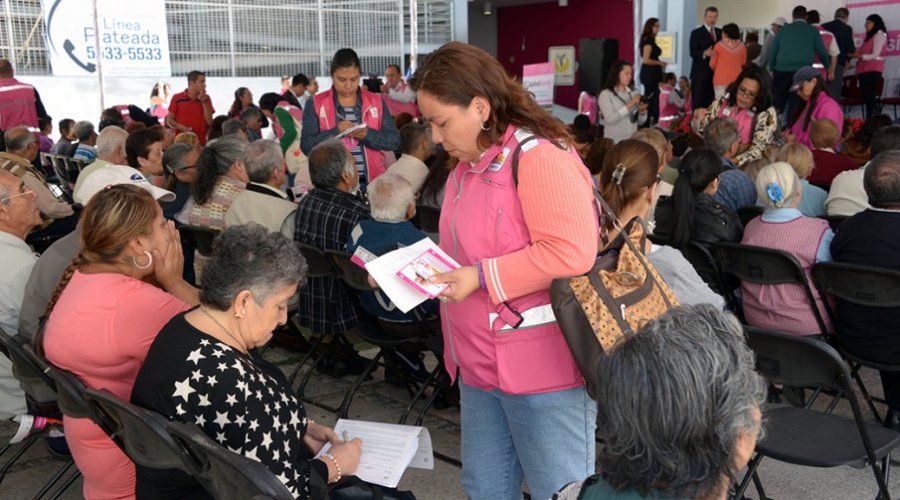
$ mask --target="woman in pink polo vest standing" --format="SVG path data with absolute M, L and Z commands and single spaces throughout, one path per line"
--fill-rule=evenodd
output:
M 877 14 L 872 14 L 867 17 L 865 22 L 866 36 L 862 45 L 859 49 L 856 56 L 858 59 L 856 71 L 866 107 L 866 119 L 876 113 L 879 96 L 877 86 L 884 70 L 884 60 L 882 54 L 887 42 L 886 26 L 881 16 Z
M 316 94 L 311 101 L 306 103 L 303 114 L 300 150 L 306 155 L 319 143 L 337 136 L 354 127 L 365 125 L 341 137 L 341 141 L 353 155 L 360 177 L 360 184 L 364 186 L 386 171 L 384 151 L 396 151 L 400 149 L 400 137 L 387 107 L 380 96 L 360 87 L 361 64 L 358 55 L 350 47 L 337 50 L 332 59 L 330 73 L 332 80 L 332 87 L 326 91 Z
M 440 220 L 440 245 L 464 267 L 435 278 L 449 285 L 442 293 L 442 321 L 445 346 L 444 360 L 452 379 L 459 370 L 462 422 L 462 485 L 470 499 L 521 499 L 523 480 L 528 484 L 532 498 L 546 499 L 566 484 L 593 474 L 595 461 L 594 429 L 598 404 L 588 397 L 580 375 L 550 307 L 549 286 L 554 279 L 582 274 L 590 269 L 596 255 L 599 230 L 593 199 L 591 177 L 575 152 L 563 144 L 573 144 L 565 126 L 536 104 L 519 82 L 509 77 L 500 63 L 479 48 L 452 41 L 431 54 L 412 79 L 421 112 L 431 125 L 433 140 L 460 161 L 448 178 Z M 518 167 L 514 176 L 512 165 L 517 157 Z

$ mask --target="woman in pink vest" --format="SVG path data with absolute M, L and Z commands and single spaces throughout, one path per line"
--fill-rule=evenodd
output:
M 884 60 L 882 54 L 887 42 L 886 26 L 881 16 L 877 14 L 872 14 L 867 17 L 865 22 L 866 36 L 855 57 L 858 58 L 856 73 L 857 73 L 866 108 L 866 119 L 876 113 L 879 96 L 877 86 L 884 70 Z
M 776 162 L 761 169 L 756 178 L 756 186 L 759 197 L 766 205 L 766 212 L 747 223 L 741 244 L 782 250 L 794 256 L 800 263 L 816 299 L 815 305 L 810 303 L 803 289 L 796 285 L 765 285 L 743 282 L 741 286 L 742 290 L 744 315 L 748 325 L 802 335 L 823 334 L 811 307 L 818 307 L 821 315 L 825 319 L 827 330 L 831 328 L 822 300 L 811 280 L 810 273 L 814 263 L 831 261 L 830 245 L 834 235 L 827 222 L 822 219 L 803 216 L 798 209 L 802 196 L 801 182 L 791 165 L 784 162 Z
M 796 106 L 788 120 L 788 129 L 782 133 L 786 142 L 796 142 L 806 146 L 811 149 L 814 147 L 811 142 L 810 137 L 812 122 L 821 119 L 828 118 L 838 125 L 839 133 L 843 131 L 843 112 L 838 104 L 828 93 L 825 81 L 817 70 L 811 66 L 806 66 L 796 71 L 794 75 L 791 90 L 796 92 L 802 100 L 802 105 Z
M 459 369 L 462 419 L 462 486 L 470 499 L 520 499 L 524 480 L 534 498 L 548 498 L 563 485 L 593 474 L 595 461 L 594 431 L 597 405 L 586 393 L 581 376 L 553 315 L 548 291 L 553 279 L 582 274 L 590 269 L 596 255 L 599 230 L 593 199 L 591 176 L 574 151 L 563 146 L 572 142 L 564 125 L 536 104 L 520 83 L 509 77 L 498 61 L 480 49 L 460 42 L 449 42 L 430 55 L 412 79 L 423 116 L 431 123 L 433 140 L 459 161 L 447 182 L 440 222 L 440 246 L 463 266 L 434 279 L 449 285 L 441 294 L 446 367 L 454 379 Z M 517 159 L 517 177 L 512 171 Z
M 775 136 L 778 126 L 776 112 L 773 102 L 772 87 L 768 73 L 758 66 L 752 64 L 745 67 L 727 90 L 725 96 L 716 100 L 706 109 L 698 109 L 695 113 L 694 130 L 701 135 L 709 123 L 720 117 L 732 118 L 737 122 L 740 136 L 740 151 L 734 162 L 739 166 L 761 158 Z
M 384 152 L 400 150 L 400 136 L 387 107 L 380 96 L 360 87 L 361 64 L 358 55 L 351 48 L 341 48 L 332 57 L 330 73 L 333 82 L 330 90 L 316 94 L 312 100 L 312 106 L 308 101 L 303 114 L 300 150 L 306 155 L 319 143 L 344 133 L 352 128 L 360 127 L 341 137 L 341 141 L 353 155 L 360 177 L 360 184 L 364 186 L 386 171 Z
M 683 95 L 679 93 L 675 87 L 676 83 L 676 77 L 674 73 L 666 73 L 662 81 L 659 86 L 659 115 L 658 126 L 664 129 L 669 130 L 671 123 L 683 116 L 683 112 L 685 103 Z

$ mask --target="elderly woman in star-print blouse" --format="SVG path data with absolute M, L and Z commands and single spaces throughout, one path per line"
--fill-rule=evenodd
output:
M 174 317 L 161 331 L 152 345 L 134 386 L 131 402 L 161 413 L 171 419 L 196 424 L 208 435 L 227 448 L 265 464 L 297 498 L 326 499 L 327 485 L 355 472 L 362 452 L 362 442 L 358 439 L 342 442 L 332 429 L 308 420 L 302 405 L 279 370 L 253 351 L 268 342 L 274 329 L 287 321 L 287 304 L 305 278 L 306 264 L 295 245 L 278 233 L 271 233 L 258 224 L 230 227 L 216 239 L 213 258 L 204 270 L 201 283 L 200 306 Z M 195 479 L 177 470 L 155 470 L 137 466 L 137 498 L 211 498 Z M 319 459 L 311 459 L 328 441 L 332 448 Z

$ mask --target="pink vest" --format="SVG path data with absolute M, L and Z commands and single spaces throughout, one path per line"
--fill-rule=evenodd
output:
M 375 130 L 381 130 L 383 102 L 379 96 L 364 89 L 360 89 L 361 101 L 361 121 L 366 124 L 368 128 Z M 319 126 L 321 131 L 329 130 L 335 128 L 338 123 L 336 119 L 333 92 L 333 88 L 317 94 L 313 97 L 313 103 L 319 118 Z M 362 145 L 366 160 L 367 170 L 367 179 L 369 183 L 383 173 L 385 169 L 384 152 Z M 356 146 L 360 141 L 350 137 L 345 137 L 341 140 L 349 150 Z
M 417 118 L 420 115 L 418 107 L 415 101 L 405 103 L 394 100 L 387 94 L 382 94 L 384 101 L 387 106 L 389 111 L 394 118 L 401 113 L 407 113 Z M 407 83 L 401 80 L 397 87 L 400 92 L 405 91 L 409 87 Z
M 459 304 L 443 303 L 442 319 L 445 345 L 444 360 L 449 374 L 454 378 L 457 366 L 465 383 L 486 390 L 499 389 L 508 394 L 534 394 L 574 388 L 583 385 L 583 380 L 552 312 L 548 289 L 510 300 L 506 303 L 525 319 L 517 329 L 509 327 L 511 319 L 504 304 L 494 305 L 486 291 L 480 288 Z M 501 256 L 523 249 L 532 243 L 512 176 L 512 154 L 521 140 L 531 135 L 528 131 L 509 126 L 500 143 L 489 147 L 477 165 L 461 162 L 448 177 L 440 222 L 440 246 L 462 265 L 472 265 L 484 259 Z M 531 140 L 520 153 L 520 168 L 527 160 L 527 150 L 539 144 Z M 591 183 L 590 174 L 583 168 L 584 182 Z
M 814 50 L 814 62 L 813 67 L 819 70 L 823 77 L 827 82 L 827 72 L 830 65 L 830 60 L 827 62 L 822 62 Z M 820 26 L 815 26 L 819 33 L 825 46 L 826 50 L 828 50 L 834 37 L 832 33 Z
M 14 78 L 2 78 L 0 82 L 0 130 L 5 131 L 18 126 L 27 126 L 35 130 L 38 126 L 38 118 L 36 108 L 36 100 L 33 86 L 20 82 Z
M 596 95 L 594 95 L 588 92 L 582 91 L 579 97 L 579 114 L 584 114 L 588 116 L 591 124 L 593 125 L 597 123 L 598 113 L 598 103 Z
M 741 144 L 750 144 L 752 139 L 753 129 L 753 120 L 755 113 L 749 109 L 740 110 L 737 106 L 731 107 L 727 105 L 728 94 L 722 100 L 718 113 L 720 117 L 727 117 L 733 119 L 738 125 Z
M 752 326 L 777 330 L 800 335 L 810 335 L 822 333 L 809 304 L 806 294 L 799 285 L 764 285 L 748 283 L 741 283 L 745 320 Z M 791 253 L 800 263 L 816 300 L 816 305 L 826 323 L 826 327 L 831 331 L 831 324 L 822 303 L 822 299 L 810 277 L 810 273 L 815 261 L 818 247 L 829 227 L 827 221 L 818 218 L 800 217 L 787 222 L 763 222 L 760 216 L 747 223 L 741 244 L 777 249 Z
M 680 109 L 669 101 L 670 94 L 675 91 L 671 85 L 664 85 L 660 87 L 659 104 L 659 125 L 665 129 L 669 129 L 670 124 L 675 120 L 680 117 Z
M 884 69 L 884 60 L 880 53 L 876 59 L 866 61 L 866 60 L 859 59 L 857 66 L 857 74 L 860 74 L 868 72 L 876 72 L 883 73 Z M 864 42 L 858 51 L 860 55 L 874 53 L 874 43 L 875 37 L 879 35 L 877 34 Z

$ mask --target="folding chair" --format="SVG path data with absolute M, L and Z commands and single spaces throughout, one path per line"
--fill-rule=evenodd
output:
M 725 276 L 720 268 L 719 264 L 713 256 L 708 246 L 695 241 L 690 241 L 686 247 L 681 251 L 683 255 L 697 272 L 700 277 L 708 284 L 713 291 L 723 296 L 731 310 L 740 316 L 741 310 L 740 304 L 735 295 L 733 290 L 740 284 Z
M 773 285 L 788 284 L 801 286 L 813 312 L 819 328 L 819 333 L 828 336 L 829 332 L 821 312 L 817 306 L 816 301 L 802 267 L 794 256 L 784 251 L 761 247 L 741 244 L 720 242 L 716 244 L 715 248 L 723 273 L 732 274 L 742 281 L 759 284 Z
M 61 189 L 67 194 L 71 195 L 72 193 L 73 184 L 70 180 L 68 173 L 67 166 L 64 157 L 56 155 L 49 155 L 52 168 Z
M 196 425 L 179 422 L 168 422 L 167 429 L 174 441 L 184 448 L 195 463 L 191 467 L 197 471 L 194 476 L 214 499 L 256 499 L 293 500 L 293 496 L 268 468 L 258 462 L 232 452 L 223 447 L 204 434 Z
M 214 242 L 220 231 L 214 229 L 203 227 L 188 225 L 181 225 L 178 229 L 180 234 L 184 236 L 191 246 L 203 257 L 210 257 L 213 252 Z
M 10 336 L 0 328 L 0 347 L 5 351 L 13 366 L 13 374 L 22 386 L 31 407 L 40 408 L 44 412 L 51 412 L 55 410 L 56 390 L 55 383 L 44 371 L 45 366 L 40 363 L 32 352 L 28 351 L 27 339 Z M 0 457 L 13 449 L 12 455 L 0 468 L 0 483 L 4 478 L 6 473 L 13 464 L 35 443 L 44 437 L 42 434 L 31 434 L 22 442 L 18 444 L 7 443 L 0 451 Z M 40 498 L 52 489 L 74 466 L 74 462 L 69 458 L 49 479 L 42 487 L 34 498 Z M 80 474 L 76 469 L 74 475 L 62 485 L 58 493 L 62 493 Z
M 118 398 L 106 389 L 87 389 L 84 395 L 87 401 L 92 404 L 115 426 L 114 433 L 123 446 L 122 450 L 135 464 L 154 469 L 178 469 L 188 474 L 198 473 L 190 467 L 193 463 L 182 447 L 174 441 L 167 429 L 168 419 L 157 413 L 131 404 Z
M 71 372 L 61 369 L 52 365 L 48 365 L 49 373 L 58 388 L 58 402 L 63 414 L 71 418 L 87 418 L 97 424 L 112 441 L 124 450 L 124 444 L 116 433 L 117 425 L 91 401 L 87 399 L 85 395 L 87 388 L 81 380 Z
M 341 279 L 347 287 L 353 290 L 360 320 L 356 329 L 363 340 L 378 347 L 378 352 L 345 395 L 344 401 L 339 408 L 344 412 L 338 415 L 345 417 L 353 397 L 366 376 L 374 370 L 380 359 L 384 358 L 386 367 L 391 364 L 391 353 L 404 346 L 412 346 L 423 351 L 430 349 L 430 340 L 436 337 L 436 333 L 431 331 L 423 314 L 417 308 L 412 311 L 418 336 L 391 335 L 384 330 L 391 330 L 391 325 L 379 320 L 366 312 L 359 303 L 359 293 L 375 291 L 368 283 L 368 273 L 363 269 L 352 262 L 350 253 L 338 251 L 326 251 L 325 254 L 332 259 Z M 428 379 L 421 383 L 407 381 L 412 399 L 401 417 L 401 424 L 405 422 L 416 403 L 421 400 L 427 387 L 431 386 L 435 388 L 417 419 L 418 426 L 443 388 L 436 383 L 444 369 L 439 355 L 439 362 L 437 367 L 429 373 Z M 395 367 L 398 373 L 403 373 L 403 368 Z M 404 331 L 401 335 L 407 335 L 409 331 Z
M 739 485 L 733 498 L 742 498 L 750 480 L 754 480 L 761 499 L 767 499 L 757 472 L 761 460 L 765 457 L 797 465 L 825 468 L 847 465 L 857 468 L 870 467 L 878 485 L 881 500 L 890 500 L 888 486 L 890 467 L 890 453 L 900 442 L 900 434 L 875 423 L 866 423 L 851 385 L 851 377 L 847 365 L 833 348 L 821 340 L 747 327 L 747 344 L 755 351 L 757 371 L 772 383 L 796 386 L 820 386 L 833 389 L 844 395 L 849 403 L 853 419 L 831 414 L 835 401 L 825 413 L 809 408 L 780 407 L 764 411 L 765 438 L 757 444 L 756 454 L 749 463 L 747 473 Z
M 319 278 L 336 277 L 337 273 L 332 262 L 321 249 L 309 244 L 297 242 L 297 245 L 307 264 L 307 278 Z M 325 336 L 321 335 L 314 340 L 308 353 L 301 357 L 297 365 L 288 377 L 288 382 L 292 387 L 304 364 L 312 358 L 313 362 L 302 381 L 297 393 L 302 399 L 304 390 L 314 368 L 332 352 L 335 342 L 330 343 L 314 358 L 316 353 L 322 345 Z
M 889 308 L 900 308 L 900 272 L 880 268 L 851 264 L 830 262 L 817 264 L 813 269 L 813 277 L 815 285 L 823 295 L 831 295 L 841 300 L 862 306 L 873 308 L 872 314 L 878 314 L 878 309 Z M 879 363 L 865 359 L 850 353 L 841 345 L 841 337 L 852 332 L 841 322 L 839 317 L 826 301 L 826 308 L 832 317 L 837 336 L 837 344 L 840 351 L 852 368 L 851 372 L 872 412 L 878 420 L 882 420 L 874 405 L 874 401 L 885 402 L 882 398 L 876 398 L 870 395 L 858 373 L 860 367 L 864 366 L 881 371 L 900 371 L 900 363 L 894 364 Z
M 747 207 L 742 207 L 737 210 L 737 214 L 743 226 L 746 226 L 750 221 L 764 213 L 764 207 L 754 206 L 749 206 Z

